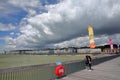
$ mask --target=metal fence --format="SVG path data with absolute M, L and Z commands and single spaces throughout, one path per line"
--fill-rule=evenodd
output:
M 56 65 L 54 64 L 46 64 L 42 65 L 38 65 L 23 67 L 12 68 L 8 69 L 4 69 L 0 70 L 0 80 L 53 80 L 57 78 L 57 77 L 54 72 Z M 71 74 L 71 73 L 85 69 L 85 64 L 84 60 L 82 61 L 78 61 L 64 62 L 63 64 L 65 68 L 65 75 Z M 103 62 L 117 57 L 120 56 L 120 55 L 111 55 L 113 56 L 109 56 L 100 58 L 94 59 L 94 61 L 93 65 L 96 65 Z

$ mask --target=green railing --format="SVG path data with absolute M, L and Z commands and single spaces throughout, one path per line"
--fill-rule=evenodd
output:
M 0 80 L 53 80 L 57 78 L 57 77 L 54 72 L 56 65 L 54 64 L 46 64 L 42 65 L 37 65 L 24 67 L 20 67 L 8 69 L 4 69 L 0 70 Z M 65 75 L 67 75 L 77 71 L 85 69 L 85 67 L 84 60 L 82 61 L 78 61 L 64 62 L 63 64 L 65 68 Z M 114 56 L 109 56 L 96 59 L 94 59 L 94 64 L 92 65 L 96 65 L 103 62 L 117 57 L 120 56 L 120 55 L 112 55 Z
M 48 80 L 54 78 L 55 78 L 54 70 L 55 66 L 54 64 L 52 65 L 40 65 L 32 66 L 28 67 L 30 66 L 26 67 L 22 67 L 9 69 L 5 69 L 0 71 L 0 80 Z

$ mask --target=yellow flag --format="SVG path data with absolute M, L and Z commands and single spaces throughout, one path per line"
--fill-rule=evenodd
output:
M 90 39 L 94 39 L 94 35 L 92 26 L 88 26 L 89 38 Z
M 90 42 L 90 48 L 95 48 L 94 37 L 93 27 L 90 25 L 88 27 L 89 38 Z

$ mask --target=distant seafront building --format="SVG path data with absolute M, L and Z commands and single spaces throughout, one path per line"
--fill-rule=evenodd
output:
M 33 54 L 39 55 L 43 55 L 47 54 L 45 55 L 59 54 L 64 54 L 62 55 L 67 54 L 75 54 L 88 53 L 101 53 L 101 49 L 99 48 L 94 49 L 86 48 L 70 47 L 69 48 L 65 48 L 51 49 L 47 49 L 33 50 L 16 50 L 6 51 L 6 54 L 17 54 L 21 55 L 25 54 L 26 55 L 31 54 L 35 55 Z
M 102 46 L 97 46 L 96 48 L 92 49 L 88 47 L 73 47 L 63 48 L 49 49 L 51 48 L 45 49 L 40 49 L 34 50 L 36 49 L 32 50 L 15 50 L 5 51 L 5 54 L 12 54 L 17 55 L 15 54 L 20 55 L 60 55 L 58 54 L 63 55 L 65 55 L 70 54 L 68 55 L 81 54 L 86 54 L 87 52 L 87 54 L 91 53 L 92 54 L 97 54 L 95 53 L 99 54 L 102 53 L 100 54 L 105 53 L 111 54 L 115 53 L 119 53 L 120 51 L 120 49 L 118 49 L 117 45 L 113 45 L 114 49 L 113 47 L 113 50 L 110 49 L 110 45 L 106 45 Z
M 5 54 L 6 52 L 2 50 L 0 50 L 0 54 Z
M 93 49 L 87 48 L 85 49 L 79 49 L 77 50 L 79 54 L 80 53 L 101 53 L 101 49 L 99 48 Z
M 120 44 L 116 45 L 118 46 L 118 49 L 120 49 Z
M 111 51 L 110 45 L 106 45 L 102 48 L 102 52 L 105 53 L 113 54 L 114 53 L 120 53 L 120 49 L 118 49 L 118 46 L 114 44 L 113 45 L 113 49 Z

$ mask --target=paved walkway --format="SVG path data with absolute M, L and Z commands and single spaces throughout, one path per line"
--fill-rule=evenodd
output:
M 90 71 L 86 70 L 79 71 L 72 74 L 68 75 L 65 77 L 61 79 L 58 80 L 120 80 L 120 57 L 118 57 L 116 58 L 105 62 L 92 67 L 94 70 Z

